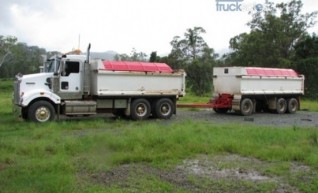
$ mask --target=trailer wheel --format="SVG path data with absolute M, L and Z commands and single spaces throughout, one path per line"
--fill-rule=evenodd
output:
M 285 99 L 283 98 L 279 98 L 276 103 L 276 111 L 278 114 L 282 114 L 286 112 L 287 108 L 287 103 Z
M 250 115 L 253 113 L 254 107 L 253 102 L 252 100 L 248 98 L 244 98 L 241 102 L 240 106 L 240 110 L 241 114 L 245 116 Z
M 28 119 L 35 122 L 41 122 L 41 123 L 53 120 L 55 119 L 55 110 L 52 104 L 46 101 L 37 101 L 30 106 L 28 110 Z
M 155 106 L 154 113 L 155 117 L 162 119 L 167 119 L 171 118 L 172 115 L 174 110 L 174 105 L 171 99 L 166 98 L 162 98 L 155 102 Z
M 131 118 L 135 120 L 143 120 L 148 118 L 150 114 L 151 109 L 150 104 L 147 99 L 137 99 L 133 101 L 131 107 Z
M 293 98 L 289 99 L 287 103 L 288 107 L 287 108 L 287 112 L 292 114 L 296 112 L 298 108 L 299 105 L 297 99 Z

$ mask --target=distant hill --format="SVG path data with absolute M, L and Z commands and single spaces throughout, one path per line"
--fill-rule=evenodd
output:
M 98 59 L 110 60 L 114 60 L 114 56 L 118 53 L 114 51 L 107 51 L 105 52 L 91 52 L 90 54 L 91 58 Z

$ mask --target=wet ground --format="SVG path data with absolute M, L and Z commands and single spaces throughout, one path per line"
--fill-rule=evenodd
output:
M 263 113 L 256 113 L 250 116 L 243 116 L 235 114 L 230 112 L 225 114 L 216 114 L 213 110 L 209 109 L 203 109 L 192 111 L 184 109 L 179 109 L 176 116 L 172 117 L 171 121 L 172 120 L 180 121 L 186 119 L 198 120 L 202 120 L 209 121 L 217 123 L 236 124 L 251 124 L 271 126 L 293 126 L 298 127 L 296 126 L 303 127 L 318 127 L 318 112 L 299 111 L 294 114 L 287 114 Z
M 310 173 L 311 169 L 307 166 L 294 163 L 290 165 L 286 176 L 277 176 L 266 174 L 266 170 L 273 167 L 277 164 L 258 160 L 254 158 L 243 157 L 235 154 L 227 154 L 225 155 L 219 155 L 215 156 L 201 155 L 194 159 L 187 159 L 173 168 L 169 169 L 160 169 L 152 167 L 146 164 L 127 164 L 119 166 L 109 171 L 96 173 L 90 175 L 90 180 L 95 183 L 110 187 L 114 186 L 122 188 L 126 192 L 135 192 L 135 190 L 142 191 L 142 185 L 135 180 L 142 178 L 156 178 L 161 181 L 168 183 L 180 190 L 187 192 L 232 192 L 264 192 L 283 193 L 291 192 L 296 193 L 300 192 L 297 188 L 287 182 L 290 176 L 296 176 L 303 173 Z M 155 192 L 162 192 L 157 190 L 152 190 Z

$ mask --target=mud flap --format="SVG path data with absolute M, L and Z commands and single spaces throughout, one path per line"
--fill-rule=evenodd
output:
M 236 111 L 240 111 L 240 104 L 242 96 L 240 95 L 234 95 L 234 97 L 232 101 L 232 110 Z
M 129 98 L 128 101 L 127 108 L 125 110 L 125 114 L 128 118 L 131 114 L 131 98 Z

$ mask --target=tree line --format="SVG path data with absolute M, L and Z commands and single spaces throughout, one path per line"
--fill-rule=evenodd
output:
M 0 36 L 0 78 L 11 78 L 15 76 L 19 72 L 26 74 L 30 73 L 39 72 L 39 67 L 43 64 L 43 60 L 41 55 L 46 55 L 46 50 L 42 48 L 35 46 L 29 46 L 25 43 L 18 42 L 16 37 L 10 36 Z
M 187 76 L 187 84 L 190 90 L 197 95 L 203 95 L 211 91 L 212 83 L 212 70 L 214 66 L 254 66 L 261 67 L 292 68 L 306 76 L 305 87 L 306 96 L 312 98 L 318 98 L 318 36 L 307 32 L 309 28 L 314 26 L 316 21 L 317 12 L 308 13 L 302 14 L 302 10 L 303 4 L 301 0 L 291 0 L 290 2 L 274 4 L 269 2 L 263 10 L 251 13 L 251 21 L 247 23 L 250 28 L 250 32 L 239 34 L 230 39 L 229 45 L 231 52 L 219 57 L 211 47 L 206 42 L 202 36 L 206 32 L 204 28 L 200 27 L 188 28 L 182 36 L 174 36 L 170 43 L 172 51 L 166 56 L 160 58 L 154 50 L 149 56 L 143 52 L 139 52 L 134 48 L 130 54 L 117 54 L 113 60 L 163 62 L 168 64 L 174 69 L 185 69 Z M 42 55 L 47 53 L 45 49 L 18 42 L 16 38 L 11 36 L 0 36 L 0 77 L 13 77 L 17 72 L 27 73 L 38 72 L 38 68 L 42 63 Z

